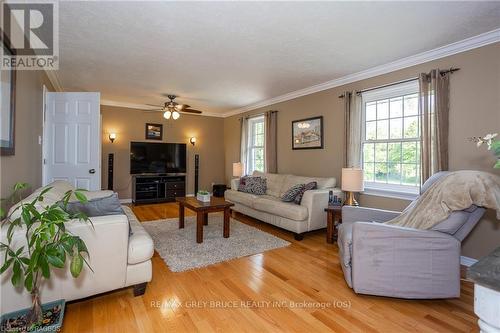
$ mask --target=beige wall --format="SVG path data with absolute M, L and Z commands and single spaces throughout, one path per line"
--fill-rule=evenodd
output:
M 212 183 L 224 182 L 224 147 L 223 143 L 224 123 L 222 118 L 198 116 L 182 114 L 178 120 L 171 120 L 167 121 L 163 118 L 161 113 L 144 112 L 143 110 L 107 106 L 101 105 L 102 121 L 102 187 L 107 189 L 107 157 L 110 152 L 115 154 L 114 190 L 118 192 L 120 199 L 130 199 L 132 192 L 130 170 L 130 141 L 145 141 L 145 123 L 163 123 L 163 142 L 180 143 L 187 143 L 188 154 L 187 169 L 187 193 L 192 194 L 194 190 L 194 154 L 200 154 L 200 170 L 199 189 L 211 190 Z M 111 132 L 117 133 L 117 138 L 114 143 L 110 143 L 107 135 Z M 198 139 L 195 146 L 189 145 L 189 138 L 194 136 Z
M 340 181 L 343 153 L 343 117 L 342 100 L 337 96 L 345 90 L 358 90 L 414 77 L 420 72 L 436 68 L 461 67 L 460 71 L 453 74 L 451 81 L 450 146 L 450 166 L 451 170 L 474 169 L 500 173 L 491 169 L 493 158 L 485 149 L 477 149 L 465 138 L 500 130 L 500 44 L 498 43 L 431 62 L 280 103 L 248 113 L 258 113 L 271 109 L 278 110 L 278 172 L 314 176 L 336 176 Z M 164 142 L 188 142 L 190 136 L 196 136 L 198 141 L 195 147 L 188 145 L 188 193 L 192 193 L 194 186 L 193 154 L 200 154 L 201 167 L 200 176 L 200 188 L 210 188 L 212 182 L 230 182 L 232 163 L 239 160 L 239 115 L 224 119 L 184 115 L 177 121 L 164 121 L 159 114 L 146 113 L 139 110 L 102 106 L 103 143 L 102 152 L 103 188 L 107 183 L 106 166 L 108 153 L 115 152 L 115 187 L 122 198 L 131 198 L 129 167 L 129 142 L 133 140 L 144 141 L 144 123 L 149 122 L 160 122 L 164 124 Z M 38 143 L 38 136 L 42 134 L 42 84 L 53 90 L 44 72 L 34 71 L 19 71 L 17 81 L 16 116 L 16 155 L 0 157 L 0 196 L 5 197 L 14 183 L 19 181 L 28 182 L 35 188 L 41 185 L 41 147 Z M 291 120 L 324 115 L 325 148 L 321 150 L 291 151 Z M 500 244 L 500 224 L 491 211 L 486 216 L 479 224 L 463 244 L 463 255 L 479 258 Z M 361 205 L 392 209 L 402 209 L 407 205 L 407 201 L 371 196 L 361 196 Z M 118 137 L 114 144 L 108 143 L 107 134 L 112 131 L 116 132 Z
M 494 159 L 490 153 L 484 149 L 477 149 L 474 144 L 467 142 L 466 138 L 500 131 L 500 43 L 477 49 L 379 76 L 258 109 L 247 113 L 252 114 L 270 110 L 278 110 L 278 169 L 280 173 L 290 173 L 308 176 L 334 176 L 340 181 L 341 169 L 343 162 L 343 135 L 344 131 L 343 102 L 338 96 L 345 90 L 359 90 L 415 77 L 421 72 L 426 72 L 434 68 L 458 67 L 462 69 L 452 75 L 450 93 L 450 170 L 471 169 L 488 171 L 500 174 L 500 170 L 492 170 Z M 500 221 L 495 220 L 493 212 L 488 212 L 486 216 L 473 231 L 463 244 L 463 255 L 478 258 L 488 253 L 500 244 Z M 291 121 L 319 115 L 324 116 L 324 150 L 306 150 L 292 151 L 291 146 Z M 239 161 L 239 125 L 238 118 L 243 115 L 237 115 L 225 119 L 224 133 L 226 169 L 226 182 L 231 178 L 231 163 Z M 409 203 L 405 200 L 393 199 L 365 195 L 360 198 L 361 205 L 398 210 L 402 209 Z
M 38 144 L 38 136 L 42 136 L 42 127 L 43 87 L 44 83 L 51 92 L 53 89 L 44 71 L 17 71 L 16 98 L 15 139 L 15 155 L 11 156 L 0 156 L 0 197 L 5 198 L 11 193 L 12 186 L 17 182 L 28 182 L 34 190 L 42 185 L 42 146 Z M 7 110 L 1 110 L 2 113 Z

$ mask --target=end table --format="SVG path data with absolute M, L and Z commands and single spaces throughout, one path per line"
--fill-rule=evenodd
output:
M 330 205 L 324 209 L 327 213 L 327 233 L 326 237 L 327 243 L 333 243 L 337 240 L 338 230 L 338 225 L 342 223 L 342 206 L 338 205 Z

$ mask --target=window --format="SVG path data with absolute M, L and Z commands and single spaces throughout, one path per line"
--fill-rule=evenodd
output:
M 248 141 L 247 170 L 247 174 L 252 174 L 254 170 L 260 171 L 264 172 L 264 142 L 265 138 L 264 131 L 264 116 L 257 116 L 259 117 L 250 118 L 248 121 Z
M 420 180 L 420 133 L 418 105 L 418 83 L 417 80 L 368 92 L 362 94 L 363 107 L 362 156 L 365 186 L 368 192 L 380 192 L 411 197 L 419 192 Z

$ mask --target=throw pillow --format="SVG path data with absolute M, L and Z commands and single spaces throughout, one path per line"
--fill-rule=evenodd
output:
M 267 187 L 267 182 L 265 178 L 248 176 L 246 178 L 245 176 L 244 184 L 241 186 L 239 186 L 238 191 L 249 193 L 257 195 L 263 195 L 266 193 Z M 240 184 L 241 185 L 241 181 Z
M 67 211 L 72 214 L 79 212 L 84 213 L 87 217 L 91 217 L 113 215 L 120 215 L 125 214 L 121 206 L 117 193 L 113 193 L 106 197 L 96 197 L 87 201 L 86 203 L 82 203 L 78 201 L 74 202 L 69 202 L 67 206 Z M 133 235 L 132 234 L 132 230 L 129 221 L 129 236 Z
M 73 214 L 79 212 L 83 213 L 89 217 L 103 216 L 110 215 L 120 215 L 124 214 L 120 202 L 116 193 L 114 193 L 109 196 L 91 199 L 85 203 L 75 202 L 69 202 L 67 206 L 67 211 Z
M 249 177 L 247 176 L 243 176 L 242 178 L 241 176 L 238 186 L 238 191 L 243 192 L 245 192 L 246 180 Z
M 295 197 L 294 202 L 296 204 L 300 204 L 305 191 L 309 190 L 313 190 L 317 188 L 317 182 L 314 181 L 314 182 L 307 183 L 297 196 Z
M 293 202 L 299 193 L 304 189 L 305 185 L 306 184 L 296 184 L 289 189 L 282 195 L 281 200 L 285 202 Z

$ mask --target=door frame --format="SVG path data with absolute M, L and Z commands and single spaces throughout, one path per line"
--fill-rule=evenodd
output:
M 42 102 L 43 100 L 42 107 L 42 157 L 41 155 L 42 161 L 42 186 L 46 186 L 46 163 L 46 159 L 45 159 L 47 151 L 46 142 L 46 121 L 47 99 L 47 95 L 48 91 L 47 86 L 43 83 L 42 90 Z

